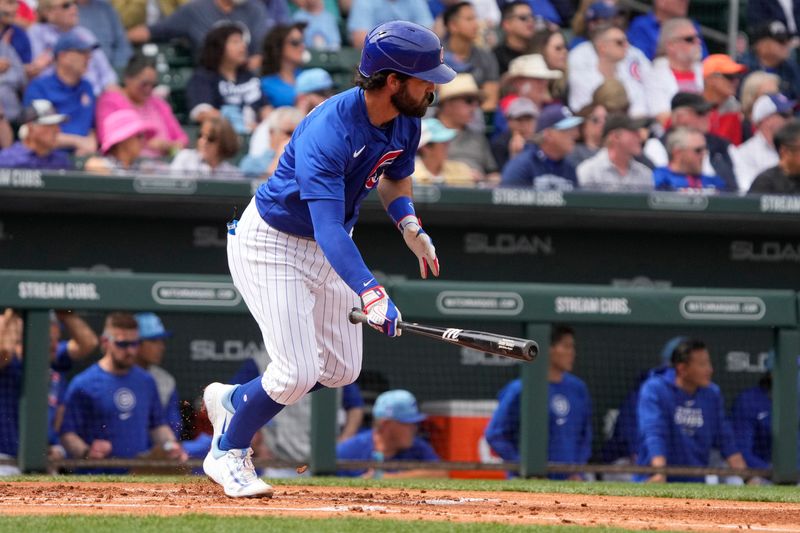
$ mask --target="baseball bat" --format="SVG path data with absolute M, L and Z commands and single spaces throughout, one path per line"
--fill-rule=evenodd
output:
M 487 332 L 438 327 L 409 322 L 400 321 L 397 327 L 403 331 L 470 348 L 491 354 L 515 359 L 528 362 L 533 360 L 537 356 L 539 348 L 537 343 L 532 340 L 505 336 Z M 349 321 L 354 324 L 368 324 L 367 316 L 357 308 L 353 308 L 349 314 Z

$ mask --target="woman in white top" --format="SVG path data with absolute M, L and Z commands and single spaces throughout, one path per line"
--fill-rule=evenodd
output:
M 206 119 L 202 122 L 195 149 L 184 149 L 177 154 L 170 165 L 170 169 L 173 174 L 181 174 L 187 177 L 206 178 L 242 178 L 243 176 L 239 169 L 228 161 L 238 153 L 240 140 L 228 121 L 221 117 L 212 117 Z

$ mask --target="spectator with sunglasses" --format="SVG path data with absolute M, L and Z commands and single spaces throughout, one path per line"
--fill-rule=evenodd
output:
M 650 115 L 648 101 L 643 81 L 650 73 L 650 63 L 645 59 L 632 61 L 628 59 L 629 44 L 624 31 L 616 26 L 600 26 L 591 37 L 591 42 L 596 52 L 597 58 L 594 68 L 581 70 L 570 70 L 577 74 L 569 78 L 569 104 L 572 109 L 580 109 L 591 102 L 594 90 L 606 80 L 616 78 L 623 84 L 630 103 L 629 114 L 635 117 L 646 117 Z
M 800 122 L 792 119 L 776 132 L 773 139 L 779 158 L 777 165 L 759 174 L 754 181 L 748 192 L 752 194 L 769 194 L 800 195 Z
M 698 130 L 703 133 L 705 137 L 707 150 L 702 160 L 702 174 L 719 176 L 725 183 L 725 190 L 735 192 L 738 188 L 729 152 L 730 142 L 725 139 L 709 132 L 710 125 L 709 114 L 712 107 L 700 94 L 682 92 L 675 95 L 671 102 L 672 111 L 668 122 L 671 128 L 686 127 Z M 668 165 L 669 157 L 666 147 L 666 137 L 658 138 L 652 137 L 646 141 L 644 151 L 645 155 L 655 167 L 664 167 Z
M 187 87 L 187 97 L 190 120 L 200 123 L 209 118 L 222 116 L 229 121 L 237 133 L 243 134 L 252 132 L 256 126 L 269 112 L 268 101 L 262 92 L 260 80 L 247 67 L 247 49 L 246 39 L 240 26 L 233 23 L 225 23 L 213 29 L 206 37 L 200 56 L 200 66 L 194 70 Z
M 203 121 L 197 141 L 196 149 L 184 149 L 177 154 L 170 165 L 171 172 L 183 175 L 200 178 L 241 178 L 242 174 L 239 169 L 228 161 L 239 152 L 239 138 L 228 121 L 221 117 L 212 117 Z
M 752 121 L 756 126 L 756 132 L 749 140 L 738 146 L 730 146 L 730 155 L 733 162 L 735 174 L 740 192 L 748 191 L 757 175 L 778 164 L 779 158 L 773 142 L 775 133 L 791 119 L 794 103 L 781 94 L 766 94 L 759 97 L 754 104 L 752 114 Z
M 654 0 L 652 11 L 634 18 L 628 28 L 628 38 L 631 44 L 642 51 L 651 62 L 657 56 L 658 46 L 662 25 L 670 19 L 687 17 L 690 0 Z M 706 45 L 699 36 L 700 26 L 696 21 L 690 20 L 698 33 L 702 50 L 702 57 L 706 57 L 708 53 Z
M 726 139 L 736 145 L 740 145 L 743 139 L 741 106 L 735 96 L 742 76 L 747 70 L 746 66 L 737 63 L 726 54 L 712 54 L 703 61 L 704 97 L 713 106 L 709 115 L 710 126 L 709 131 Z
M 792 35 L 782 21 L 774 20 L 755 27 L 750 33 L 751 45 L 750 50 L 741 57 L 740 61 L 750 72 L 761 71 L 775 74 L 780 77 L 780 92 L 791 100 L 796 100 L 800 95 L 800 66 L 797 61 L 791 58 L 792 51 L 791 40 Z
M 130 313 L 114 312 L 106 316 L 101 344 L 103 355 L 99 361 L 74 377 L 67 390 L 65 401 L 64 421 L 61 430 L 61 442 L 70 457 L 87 459 L 120 458 L 133 458 L 154 448 L 168 451 L 167 457 L 179 461 L 185 461 L 187 457 L 166 420 L 155 381 L 151 375 L 136 365 L 136 357 L 141 341 L 136 320 Z
M 157 73 L 153 60 L 143 55 L 136 55 L 129 62 L 123 74 L 124 84 L 120 90 L 106 91 L 97 101 L 96 120 L 98 139 L 102 145 L 107 133 L 104 127 L 104 119 L 112 113 L 121 109 L 127 109 L 135 111 L 141 120 L 153 129 L 153 133 L 141 150 L 141 156 L 149 158 L 170 157 L 188 145 L 188 138 L 172 111 L 170 105 L 153 91 L 157 83 Z
M 701 93 L 703 89 L 703 82 L 700 39 L 696 27 L 690 19 L 681 17 L 668 20 L 662 26 L 658 42 L 658 56 L 653 60 L 651 72 L 644 80 L 651 113 L 662 125 L 666 125 L 672 112 L 671 103 L 672 99 L 678 92 L 691 93 Z
M 297 23 L 290 26 L 279 25 L 273 28 L 266 37 L 263 44 L 263 61 L 261 69 L 261 90 L 271 105 L 275 107 L 290 106 L 294 105 L 296 94 L 295 86 L 307 53 L 303 37 L 304 24 Z
M 104 90 L 117 88 L 118 78 L 116 72 L 92 31 L 80 25 L 77 5 L 74 0 L 40 0 L 38 8 L 42 22 L 34 24 L 27 31 L 31 42 L 33 57 L 38 57 L 44 54 L 50 58 L 48 65 L 40 74 L 45 75 L 52 73 L 55 68 L 56 45 L 59 39 L 68 34 L 73 34 L 93 46 L 85 75 L 92 87 L 95 96 L 99 96 Z
M 503 74 L 508 70 L 510 62 L 516 58 L 531 53 L 531 46 L 533 37 L 536 31 L 536 25 L 533 12 L 527 2 L 521 0 L 504 3 L 501 10 L 501 26 L 503 37 L 502 42 L 495 47 L 493 51 L 498 63 L 499 74 Z
M 672 130 L 666 137 L 666 148 L 670 158 L 667 166 L 655 168 L 653 175 L 656 189 L 668 191 L 700 193 L 716 193 L 726 189 L 726 184 L 719 176 L 703 174 L 703 160 L 708 150 L 704 134 L 699 130 L 686 127 L 679 127 Z

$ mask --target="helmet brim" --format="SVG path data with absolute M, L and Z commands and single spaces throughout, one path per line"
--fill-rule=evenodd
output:
M 444 84 L 448 83 L 454 79 L 456 75 L 456 73 L 451 67 L 444 63 L 443 63 L 430 70 L 416 73 L 407 73 L 412 76 L 429 82 L 440 84 Z

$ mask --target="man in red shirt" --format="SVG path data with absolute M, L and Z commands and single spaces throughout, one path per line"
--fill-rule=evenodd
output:
M 712 54 L 703 61 L 704 93 L 705 99 L 714 106 L 709 114 L 710 126 L 709 132 L 724 138 L 736 145 L 740 145 L 743 139 L 742 132 L 742 118 L 741 107 L 735 96 L 742 74 L 747 70 L 744 65 L 737 63 L 726 54 Z

